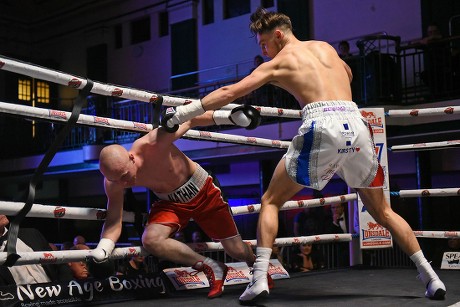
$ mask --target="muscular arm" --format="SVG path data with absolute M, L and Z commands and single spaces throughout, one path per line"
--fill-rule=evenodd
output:
M 274 70 L 274 64 L 275 60 L 264 63 L 258 66 L 252 73 L 236 83 L 216 89 L 216 90 L 210 93 L 201 100 L 202 105 L 205 110 L 216 110 L 228 104 L 241 97 L 250 93 L 265 84 L 269 82 Z
M 106 238 L 116 242 L 119 238 L 121 234 L 122 228 L 122 217 L 124 197 L 124 190 L 122 187 L 115 184 L 111 182 L 104 178 L 104 186 L 107 197 L 107 208 L 106 219 L 101 234 L 101 238 Z

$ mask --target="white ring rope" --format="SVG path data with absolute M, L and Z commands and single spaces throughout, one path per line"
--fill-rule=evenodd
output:
M 26 217 L 53 218 L 72 219 L 91 220 L 104 220 L 106 215 L 106 209 L 84 208 L 57 206 L 34 204 Z M 286 202 L 279 210 L 285 210 L 323 206 L 329 204 L 346 202 L 357 199 L 357 195 L 355 192 L 354 194 L 350 194 L 317 199 L 299 200 Z M 0 214 L 11 215 L 16 215 L 20 209 L 24 206 L 23 202 L 0 201 Z M 250 205 L 231 207 L 232 214 L 235 216 L 250 213 L 259 213 L 262 204 L 253 204 Z M 134 222 L 135 218 L 134 213 L 125 211 L 123 213 L 123 222 Z
M 388 112 L 388 116 L 393 117 L 413 117 L 422 116 L 445 115 L 451 115 L 455 113 L 459 114 L 460 110 L 460 106 L 447 106 L 449 107 L 427 108 L 422 109 L 400 110 L 389 110 Z
M 183 137 L 219 142 L 223 142 L 250 145 L 254 145 L 268 147 L 286 149 L 289 147 L 290 141 L 273 140 L 255 137 L 250 137 L 213 132 L 194 130 L 188 130 Z M 47 109 L 22 105 L 0 102 L 0 112 L 5 113 L 25 116 L 35 118 L 39 118 L 52 121 L 66 122 L 70 117 L 71 113 L 66 111 Z M 100 117 L 91 115 L 80 114 L 77 123 L 84 125 L 126 130 L 136 132 L 146 133 L 154 129 L 151 124 Z
M 71 87 L 77 89 L 83 89 L 88 81 L 84 78 L 54 70 L 0 56 L 0 69 L 29 76 L 32 77 Z M 197 101 L 198 99 L 187 98 L 162 95 L 143 90 L 136 89 L 120 86 L 105 84 L 94 80 L 94 84 L 91 93 L 107 96 L 121 97 L 127 99 L 152 103 L 157 103 L 159 96 L 163 96 L 163 104 L 169 106 L 178 106 L 183 105 L 191 101 Z M 296 110 L 284 109 L 271 107 L 253 106 L 260 111 L 261 116 L 267 116 L 291 118 L 301 118 L 301 110 Z M 221 109 L 234 109 L 239 104 L 229 104 Z
M 20 265 L 34 264 L 38 263 L 43 264 L 54 264 L 80 261 L 92 258 L 92 250 L 66 250 L 64 251 L 49 251 L 29 252 L 17 253 L 20 257 L 15 264 L 15 266 Z M 324 234 L 311 236 L 286 238 L 276 238 L 274 244 L 278 246 L 288 246 L 298 244 L 309 244 L 335 242 L 348 242 L 352 240 L 352 234 Z M 110 254 L 109 259 L 121 259 L 137 255 L 142 255 L 146 256 L 150 254 L 141 246 L 132 247 L 115 248 L 111 255 Z M 206 242 L 202 243 L 195 243 L 187 244 L 194 250 L 198 252 L 211 251 L 219 251 L 224 250 L 223 245 L 217 242 Z M 6 261 L 7 257 L 7 253 L 3 251 L 0 255 L 0 265 Z M 252 246 L 256 246 L 258 240 L 243 240 Z
M 437 197 L 456 196 L 460 196 L 460 188 L 445 188 L 441 189 L 422 189 L 406 190 L 402 190 L 397 193 L 399 197 L 403 198 L 418 197 Z M 393 191 L 392 194 L 393 196 Z
M 54 264 L 72 262 L 86 260 L 90 258 L 93 250 L 66 250 L 64 251 L 52 251 L 30 252 L 18 253 L 20 257 L 14 266 L 32 264 Z M 325 234 L 319 235 L 284 238 L 275 238 L 274 246 L 288 246 L 302 244 L 312 244 L 336 242 L 351 242 L 353 234 L 347 233 L 345 234 Z M 133 247 L 115 248 L 108 259 L 121 259 L 137 255 L 147 256 L 150 253 L 140 246 Z M 460 238 L 460 231 L 412 231 L 416 237 L 431 238 Z M 214 251 L 222 251 L 224 249 L 221 243 L 211 242 L 204 242 L 202 243 L 192 243 L 188 244 L 195 252 Z M 7 253 L 3 251 L 0 255 L 0 265 L 6 261 L 7 257 Z M 257 246 L 257 240 L 243 240 L 252 246 Z
M 391 147 L 390 150 L 394 152 L 399 151 L 412 151 L 433 150 L 446 148 L 459 147 L 460 145 L 460 140 L 450 140 L 448 141 L 442 141 L 436 142 L 422 143 L 412 144 L 400 145 L 396 145 Z

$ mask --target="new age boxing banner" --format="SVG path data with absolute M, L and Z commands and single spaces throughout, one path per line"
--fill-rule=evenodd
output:
M 90 278 L 84 281 L 74 280 L 56 283 L 46 283 L 27 285 L 15 285 L 0 287 L 0 306 L 11 307 L 9 306 L 27 307 L 50 306 L 77 306 L 107 303 L 121 301 L 140 299 L 147 299 L 167 296 L 167 290 L 164 282 L 159 273 L 157 273 L 129 276 L 113 276 L 103 279 L 96 279 Z

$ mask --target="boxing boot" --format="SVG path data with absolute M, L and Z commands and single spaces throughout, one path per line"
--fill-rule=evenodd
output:
M 208 280 L 210 286 L 210 290 L 208 294 L 208 298 L 213 298 L 221 296 L 224 289 L 224 282 L 227 274 L 228 268 L 225 264 L 221 263 L 215 261 L 210 258 L 205 258 L 205 261 L 199 261 L 192 266 L 192 268 L 200 272 L 204 272 Z

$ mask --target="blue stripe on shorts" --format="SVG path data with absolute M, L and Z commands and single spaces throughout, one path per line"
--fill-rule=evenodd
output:
M 297 164 L 297 169 L 296 180 L 300 185 L 310 186 L 310 172 L 309 174 L 310 157 L 314 136 L 314 131 L 315 121 L 312 121 L 309 131 L 303 135 L 303 146 L 299 154 Z

